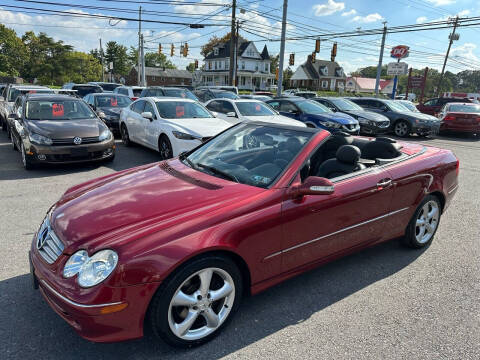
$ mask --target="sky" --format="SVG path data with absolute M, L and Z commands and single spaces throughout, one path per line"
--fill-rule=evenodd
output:
M 201 29 L 192 29 L 183 25 L 142 22 L 142 30 L 146 43 L 147 51 L 157 51 L 159 43 L 172 62 L 182 69 L 195 59 L 202 61 L 199 48 L 213 35 L 222 36 L 230 30 L 231 9 L 227 7 L 232 2 L 227 0 L 66 0 L 24 0 L 20 1 L 3 0 L 0 5 L 0 23 L 15 30 L 19 36 L 27 31 L 44 32 L 55 39 L 73 45 L 76 50 L 87 52 L 99 46 L 99 38 L 104 43 L 114 40 L 128 47 L 138 45 L 138 22 L 132 21 L 64 16 L 43 13 L 31 8 L 74 12 L 78 14 L 94 14 L 127 18 L 138 18 L 138 6 L 143 6 L 142 19 L 155 21 L 215 24 Z M 289 0 L 288 7 L 287 39 L 301 36 L 382 28 L 385 21 L 387 27 L 443 20 L 456 16 L 465 17 L 480 16 L 480 2 L 474 0 Z M 253 40 L 260 52 L 266 44 L 271 54 L 279 54 L 280 43 L 276 40 L 280 38 L 283 0 L 237 0 L 237 17 L 241 23 L 240 34 L 249 40 Z M 416 68 L 430 67 L 440 69 L 448 46 L 448 35 L 452 29 L 439 29 L 429 31 L 387 34 L 383 64 L 393 61 L 389 56 L 391 47 L 398 45 L 410 46 L 410 56 L 403 61 Z M 380 49 L 381 35 L 371 35 L 322 41 L 317 59 L 329 59 L 333 41 L 338 41 L 337 60 L 347 74 L 361 67 L 377 65 Z M 455 73 L 464 70 L 480 70 L 480 50 L 477 39 L 480 35 L 480 26 L 458 28 L 460 39 L 453 43 L 447 69 Z M 290 53 L 295 53 L 295 69 L 314 49 L 315 44 L 313 40 L 290 40 L 286 42 L 285 67 Z M 182 42 L 189 42 L 189 58 L 178 57 L 178 50 Z M 170 43 L 175 45 L 177 56 L 169 57 Z

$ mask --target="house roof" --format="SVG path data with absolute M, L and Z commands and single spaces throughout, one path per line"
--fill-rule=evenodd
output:
M 340 77 L 336 75 L 336 70 L 342 69 L 337 62 L 333 61 L 320 60 L 316 60 L 313 62 L 310 61 L 311 57 L 309 56 L 306 62 L 298 67 L 303 70 L 306 75 L 308 80 L 318 79 L 322 77 Z M 327 75 L 323 75 L 322 69 L 327 69 Z M 297 67 L 296 73 L 299 69 Z
M 224 58 L 230 58 L 230 41 L 225 42 L 217 44 L 216 46 L 218 49 L 218 53 L 216 56 L 214 51 L 210 51 L 205 58 L 205 60 Z M 253 42 L 249 41 L 243 41 L 239 43 L 238 52 L 241 56 L 246 49 Z M 262 60 L 269 59 L 269 55 L 268 50 L 266 44 L 263 50 L 260 55 Z
M 192 79 L 192 75 L 189 71 L 185 70 L 175 69 L 165 69 L 158 67 L 145 67 L 145 72 L 146 76 L 154 76 L 172 78 L 179 78 Z M 137 71 L 137 66 L 134 66 L 135 70 Z

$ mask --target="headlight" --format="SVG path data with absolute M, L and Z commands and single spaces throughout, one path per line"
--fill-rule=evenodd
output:
M 372 121 L 371 121 L 367 119 L 362 117 L 358 117 L 357 120 L 358 120 L 360 124 L 368 124 L 372 125 Z
M 41 145 L 52 145 L 53 141 L 49 138 L 45 136 L 39 134 L 31 133 L 29 136 L 30 142 L 35 143 Z
M 342 125 L 338 123 L 334 122 L 326 121 L 322 122 L 320 124 L 326 127 L 331 128 L 341 128 Z
M 110 130 L 106 129 L 100 134 L 99 139 L 99 141 L 103 141 L 111 138 L 112 134 L 111 134 Z
M 173 134 L 176 138 L 184 140 L 200 140 L 200 139 L 192 135 L 185 133 L 177 131 L 172 131 Z
M 78 274 L 78 284 L 83 288 L 95 286 L 105 280 L 114 270 L 118 262 L 118 256 L 116 252 L 112 250 L 102 250 L 96 253 L 90 258 L 85 250 L 80 250 L 71 256 L 65 265 L 63 273 L 64 277 L 69 278 Z

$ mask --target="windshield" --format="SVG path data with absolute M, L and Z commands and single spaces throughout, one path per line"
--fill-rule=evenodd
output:
M 412 102 L 408 101 L 400 101 L 400 104 L 407 108 L 409 111 L 416 112 L 420 112 Z
M 202 106 L 197 103 L 193 102 L 179 101 L 157 101 L 156 106 L 161 118 L 168 119 L 196 118 L 212 118 L 213 116 Z
M 328 113 L 333 112 L 325 106 L 316 102 L 311 100 L 306 100 L 308 101 L 303 101 L 295 102 L 295 103 L 304 113 L 311 114 L 315 114 Z
M 236 102 L 236 105 L 241 115 L 246 116 L 267 116 L 276 115 L 274 111 L 269 108 L 268 106 L 258 102 Z
M 410 110 L 406 107 L 398 102 L 391 100 L 384 100 L 393 111 L 402 112 L 406 112 L 406 111 L 410 112 Z
M 31 120 L 65 120 L 88 119 L 96 118 L 95 114 L 85 102 L 79 100 L 71 99 L 48 100 L 33 100 L 27 101 L 26 108 L 26 119 Z
M 54 94 L 54 91 L 50 89 L 12 89 L 9 94 L 8 102 L 14 102 L 19 95 L 24 94 L 31 94 L 35 93 L 40 94 Z
M 227 91 L 221 91 L 219 92 L 214 92 L 215 97 L 218 98 L 239 99 L 239 97 L 235 94 L 233 92 Z
M 184 89 L 165 89 L 163 90 L 166 96 L 171 97 L 187 98 L 193 100 L 197 101 L 198 99 L 195 95 L 188 90 Z
M 103 92 L 101 87 L 97 86 L 90 86 L 84 85 L 86 86 L 73 86 L 72 90 L 77 90 L 77 94 L 81 97 L 83 98 L 85 96 L 91 93 L 99 93 Z
M 140 97 L 141 95 L 141 93 L 143 89 L 141 88 L 132 88 L 132 92 L 134 97 Z
M 473 105 L 457 104 L 453 104 L 455 105 L 450 105 L 448 111 L 451 112 L 474 113 L 480 113 L 480 105 Z
M 356 111 L 363 110 L 363 108 L 351 101 L 347 99 L 337 98 L 330 98 L 329 100 L 341 111 Z
M 131 99 L 125 96 L 111 95 L 97 95 L 99 96 L 95 96 L 95 105 L 100 108 L 106 108 L 117 107 L 122 108 L 126 107 L 132 103 Z
M 301 151 L 314 133 L 305 131 L 288 129 L 280 127 L 243 123 L 229 129 L 195 150 L 187 157 L 181 160 L 188 166 L 211 175 L 240 183 L 263 188 L 268 188 L 288 166 L 288 165 Z

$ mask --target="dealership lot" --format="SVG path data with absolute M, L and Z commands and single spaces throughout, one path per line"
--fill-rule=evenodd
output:
M 434 242 L 428 249 L 418 251 L 402 248 L 396 240 L 343 259 L 286 282 L 255 297 L 245 300 L 239 314 L 219 337 L 204 346 L 186 351 L 173 349 L 148 335 L 143 339 L 117 344 L 96 344 L 83 340 L 44 302 L 39 292 L 32 289 L 28 271 L 27 254 L 32 237 L 49 207 L 71 185 L 116 171 L 158 160 L 159 154 L 139 146 L 126 148 L 118 141 L 116 160 L 108 164 L 67 166 L 44 168 L 28 172 L 22 169 L 19 152 L 13 152 L 4 132 L 0 132 L 0 225 L 1 232 L 0 263 L 0 354 L 7 359 L 121 358 L 126 359 L 173 358 L 178 359 L 195 357 L 200 359 L 229 358 L 383 358 L 480 359 L 480 261 L 480 210 L 478 178 L 480 174 L 480 139 L 461 136 L 432 139 L 411 139 L 453 150 L 460 160 L 460 188 L 451 206 L 443 218 Z

